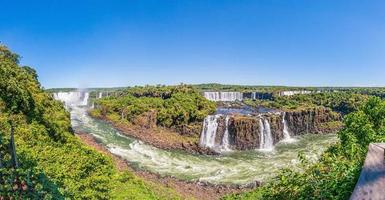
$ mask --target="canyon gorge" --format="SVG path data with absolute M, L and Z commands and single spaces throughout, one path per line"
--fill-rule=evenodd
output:
M 107 96 L 107 93 L 87 91 L 81 91 L 59 92 L 53 93 L 53 97 L 63 102 L 70 112 L 72 125 L 75 132 L 87 133 L 91 135 L 112 153 L 124 159 L 139 170 L 144 170 L 164 176 L 169 176 L 188 181 L 196 181 L 213 184 L 227 184 L 248 187 L 253 184 L 262 182 L 273 176 L 282 167 L 296 166 L 298 152 L 304 152 L 309 159 L 315 159 L 326 147 L 335 142 L 336 138 L 333 134 L 340 126 L 330 128 L 327 123 L 333 123 L 341 119 L 340 115 L 326 108 L 318 108 L 293 111 L 283 111 L 272 109 L 255 109 L 247 106 L 243 107 L 217 107 L 216 112 L 208 116 L 201 122 L 200 129 L 192 133 L 197 135 L 196 145 L 202 148 L 209 148 L 220 155 L 203 155 L 170 149 L 166 150 L 152 146 L 149 142 L 139 140 L 131 136 L 129 132 L 123 132 L 114 128 L 111 124 L 99 119 L 95 119 L 89 116 L 87 110 L 92 109 L 92 98 L 97 99 Z M 224 95 L 232 101 L 239 101 L 238 96 Z

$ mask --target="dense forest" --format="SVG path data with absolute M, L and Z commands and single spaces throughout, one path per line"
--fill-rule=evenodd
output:
M 274 100 L 258 100 L 254 101 L 249 99 L 244 102 L 247 104 L 253 106 L 261 106 L 278 109 L 287 110 L 306 109 L 314 107 L 321 106 L 329 108 L 344 115 L 357 110 L 364 104 L 366 103 L 369 97 L 368 95 L 359 94 L 352 92 L 334 92 L 330 93 L 319 93 L 307 94 L 288 96 L 284 96 L 274 97 Z
M 283 169 L 279 175 L 270 182 L 253 191 L 238 195 L 229 196 L 223 199 L 348 199 L 350 196 L 358 179 L 361 168 L 367 152 L 369 143 L 385 141 L 385 101 L 376 97 L 372 97 L 355 111 L 347 115 L 344 119 L 344 128 L 338 132 L 339 142 L 328 149 L 321 157 L 318 162 L 314 163 L 310 162 L 300 154 L 302 166 L 302 171 L 297 171 L 290 169 Z
M 94 116 L 106 116 L 112 119 L 116 119 L 125 120 L 129 122 L 133 122 L 143 115 L 149 112 L 153 113 L 157 125 L 169 128 L 188 125 L 203 121 L 206 116 L 215 112 L 216 104 L 206 99 L 193 87 L 181 84 L 177 86 L 157 86 L 133 87 L 123 91 L 123 95 L 107 97 L 96 101 L 96 109 L 92 111 Z
M 82 143 L 75 135 L 71 127 L 69 114 L 64 108 L 63 104 L 53 99 L 51 94 L 44 90 L 39 83 L 37 73 L 33 68 L 19 65 L 20 57 L 4 46 L 0 46 L 0 199 L 180 199 L 179 195 L 171 188 L 143 180 L 129 171 L 119 171 L 110 157 L 100 153 Z M 353 88 L 346 91 L 287 96 L 277 96 L 272 100 L 245 100 L 244 103 L 251 106 L 262 106 L 286 110 L 292 110 L 322 106 L 343 114 L 343 128 L 337 133 L 339 140 L 320 156 L 318 162 L 311 162 L 299 152 L 302 170 L 284 169 L 273 179 L 260 187 L 248 192 L 226 196 L 222 199 L 348 199 L 358 178 L 367 150 L 368 144 L 374 142 L 383 142 L 385 138 L 385 102 L 380 99 L 384 96 L 382 89 L 373 89 Z M 213 84 L 191 86 L 182 84 L 177 86 L 152 86 L 125 88 L 119 88 L 114 91 L 118 94 L 95 100 L 95 109 L 91 111 L 91 115 L 133 123 L 149 116 L 158 127 L 177 128 L 181 126 L 200 125 L 206 116 L 215 112 L 216 103 L 207 100 L 201 94 L 201 90 L 224 89 L 224 86 Z M 252 88 L 239 86 L 239 90 L 248 90 Z M 230 86 L 226 89 L 234 89 L 235 86 Z M 266 90 L 272 89 L 266 86 Z
M 118 171 L 110 158 L 84 145 L 74 134 L 71 129 L 69 114 L 60 102 L 53 100 L 50 94 L 46 93 L 39 84 L 37 74 L 31 67 L 19 65 L 19 56 L 13 53 L 6 46 L 0 46 L 0 199 L 176 199 L 180 198 L 171 189 L 143 181 L 127 171 Z

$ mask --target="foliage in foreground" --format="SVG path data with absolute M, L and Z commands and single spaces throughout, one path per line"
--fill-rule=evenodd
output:
M 4 46 L 0 46 L 0 199 L 137 199 L 173 199 L 178 198 L 175 193 L 169 189 L 149 184 L 138 178 L 133 176 L 131 172 L 118 172 L 111 159 L 82 144 L 71 131 L 69 113 L 65 111 L 62 104 L 54 100 L 50 95 L 43 91 L 37 79 L 37 74 L 32 68 L 19 66 L 18 61 L 19 57 Z M 17 167 L 12 160 L 10 148 L 10 126 L 14 127 L 16 152 L 19 167 Z
M 227 196 L 223 199 L 348 199 L 351 194 L 358 179 L 361 168 L 366 155 L 369 143 L 385 141 L 385 102 L 377 98 L 372 98 L 358 110 L 347 115 L 344 120 L 345 127 L 338 134 L 340 141 L 336 145 L 332 146 L 323 154 L 318 162 L 314 163 L 308 163 L 306 159 L 302 159 L 303 171 L 298 172 L 289 169 L 285 169 L 272 181 L 259 188 L 254 191 L 236 195 Z

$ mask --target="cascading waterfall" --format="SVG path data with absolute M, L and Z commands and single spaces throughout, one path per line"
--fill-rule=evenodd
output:
M 256 100 L 256 92 L 252 92 L 252 100 Z
M 81 105 L 86 106 L 88 105 L 88 102 L 89 94 L 90 93 L 86 92 L 84 93 L 83 94 L 83 100 Z
M 259 124 L 260 138 L 259 137 L 260 141 L 260 149 L 262 149 L 264 145 L 264 131 L 265 133 L 264 129 L 264 125 L 262 120 L 260 117 L 259 122 Z
M 135 165 L 140 169 L 165 176 L 170 176 L 189 181 L 199 181 L 208 182 L 214 184 L 248 184 L 257 181 L 267 181 L 276 175 L 282 167 L 293 167 L 298 161 L 298 152 L 304 152 L 307 157 L 316 159 L 329 145 L 334 143 L 338 140 L 335 135 L 307 135 L 301 136 L 298 140 L 298 144 L 294 145 L 289 144 L 282 147 L 278 144 L 275 148 L 275 153 L 271 154 L 263 151 L 259 152 L 246 151 L 233 154 L 231 153 L 220 156 L 209 156 L 192 154 L 181 151 L 172 151 L 159 149 L 137 140 L 126 136 L 120 131 L 115 129 L 108 123 L 91 118 L 87 113 L 87 107 L 78 105 L 81 103 L 73 104 L 70 95 L 60 95 L 54 94 L 55 98 L 68 104 L 70 109 L 72 126 L 75 131 L 85 133 L 96 137 L 101 144 L 112 153 Z M 267 154 L 270 156 L 261 156 Z M 70 102 L 65 101 L 70 100 Z
M 274 148 L 273 139 L 271 132 L 270 124 L 268 120 L 265 117 L 262 121 L 262 119 L 259 120 L 260 132 L 260 149 L 263 150 L 271 150 Z
M 229 137 L 228 124 L 230 116 L 229 118 L 228 114 L 225 119 L 225 126 L 226 126 L 224 134 L 222 139 L 221 150 L 224 151 L 230 151 Z
M 216 143 L 218 123 L 218 119 L 224 115 L 218 114 L 216 115 L 209 115 L 204 119 L 203 126 L 200 138 L 200 146 L 210 148 L 216 151 L 223 152 L 231 150 L 230 146 L 228 125 L 230 116 L 226 114 L 225 121 L 225 130 L 221 140 L 220 144 Z M 264 150 L 270 151 L 270 150 L 274 149 L 274 141 L 269 120 L 265 117 L 261 115 L 259 118 L 259 133 L 260 131 L 259 138 L 259 149 Z M 287 143 L 295 142 L 296 140 L 290 136 L 288 125 L 286 119 L 286 113 L 284 112 L 282 117 L 283 131 L 283 138 L 282 142 Z
M 285 118 L 286 116 L 286 112 L 283 112 L 282 120 L 283 126 L 283 131 L 284 139 L 291 139 L 290 132 L 289 134 L 287 122 Z
M 283 142 L 292 142 L 296 141 L 295 139 L 290 136 L 290 131 L 289 133 L 288 125 L 286 119 L 286 112 L 283 112 L 282 120 L 283 126 L 283 135 L 284 137 Z
M 215 101 L 242 101 L 243 99 L 243 93 L 239 92 L 204 92 L 204 97 L 208 99 L 208 100 Z
M 98 97 L 99 99 L 102 98 L 103 94 L 103 92 L 99 92 Z
M 66 106 L 74 105 L 83 106 L 87 106 L 88 104 L 89 93 L 87 92 L 77 91 L 73 91 L 71 92 L 62 92 L 54 93 L 53 96 L 56 100 L 59 100 L 65 103 Z
M 225 131 L 219 144 L 216 143 L 217 132 L 218 126 L 218 119 L 224 115 L 218 114 L 214 115 L 210 115 L 205 118 L 203 124 L 202 132 L 200 138 L 200 146 L 209 148 L 215 151 L 222 152 L 231 151 L 229 138 L 229 134 L 228 125 L 230 116 L 226 114 L 225 121 Z
M 208 115 L 204 120 L 204 122 L 200 139 L 200 145 L 203 147 L 214 148 L 215 146 L 215 139 L 218 125 L 217 120 L 221 115 Z

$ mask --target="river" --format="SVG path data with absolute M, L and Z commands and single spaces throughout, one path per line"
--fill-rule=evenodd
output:
M 291 143 L 278 143 L 272 152 L 265 152 L 256 150 L 237 152 L 236 151 L 224 154 L 220 156 L 195 155 L 180 151 L 170 151 L 157 148 L 132 138 L 125 136 L 109 124 L 103 121 L 91 118 L 87 113 L 87 107 L 82 105 L 69 105 L 69 109 L 71 113 L 71 120 L 74 130 L 84 132 L 93 135 L 97 141 L 106 147 L 111 152 L 128 161 L 135 168 L 147 170 L 151 172 L 175 177 L 184 180 L 197 180 L 217 184 L 245 184 L 256 181 L 265 181 L 275 175 L 280 168 L 287 167 L 295 167 L 298 162 L 298 153 L 303 152 L 310 159 L 314 160 L 331 144 L 337 140 L 335 134 L 317 135 L 310 134 L 295 138 L 297 142 Z

